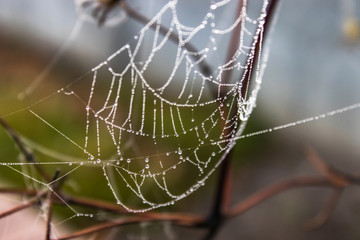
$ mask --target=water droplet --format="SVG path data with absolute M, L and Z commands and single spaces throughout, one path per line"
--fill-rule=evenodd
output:
M 182 154 L 182 150 L 180 148 L 178 151 L 179 156 L 180 155 Z
M 146 164 L 145 167 L 147 169 L 149 169 L 149 164 Z
M 98 158 L 96 162 L 98 163 L 101 163 L 101 160 L 99 159 Z
M 127 159 L 127 163 L 130 163 L 131 161 L 131 159 Z
M 149 158 L 147 156 L 145 159 L 146 164 L 148 161 L 149 163 Z

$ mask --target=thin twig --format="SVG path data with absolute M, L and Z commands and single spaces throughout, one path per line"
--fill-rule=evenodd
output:
M 204 239 L 209 239 L 217 232 L 217 227 L 220 223 L 222 216 L 223 211 L 228 208 L 230 202 L 231 194 L 231 181 L 230 170 L 232 151 L 230 151 L 223 161 L 221 166 L 217 184 L 217 188 L 215 194 L 215 198 L 213 207 L 209 217 L 209 224 L 212 225 L 209 232 Z M 241 23 L 240 21 L 234 30 L 233 30 L 226 59 L 226 63 L 231 60 L 238 49 L 239 42 L 241 29 Z M 225 84 L 230 83 L 231 75 L 233 68 L 231 68 L 223 74 L 222 78 L 222 82 Z M 241 17 L 241 13 L 243 6 L 243 0 L 240 0 L 238 6 L 235 18 L 236 19 Z M 226 91 L 222 91 L 219 87 L 219 93 L 222 98 L 226 93 Z M 233 129 L 230 127 L 224 135 L 228 135 Z M 224 121 L 222 128 L 225 128 L 226 124 Z
M 223 223 L 225 217 L 225 213 L 229 211 L 230 207 L 231 191 L 231 168 L 230 170 L 231 163 L 232 149 L 225 158 L 220 169 L 220 173 L 215 198 L 215 203 L 209 218 L 209 232 L 205 235 L 204 240 L 210 240 L 214 238 L 218 230 Z M 252 79 L 254 79 L 254 75 L 255 71 L 252 71 L 260 59 L 261 45 L 263 40 L 260 36 L 262 33 L 264 37 L 269 27 L 269 23 L 272 19 L 277 2 L 277 0 L 273 0 L 268 7 L 268 13 L 266 17 L 263 32 L 259 32 L 254 41 L 256 41 L 254 52 L 255 56 L 251 59 L 244 73 L 245 75 L 241 84 L 241 96 L 237 96 L 242 99 L 246 98 L 247 91 Z M 239 22 L 232 34 L 228 51 L 226 62 L 231 60 L 238 49 L 238 45 L 240 40 L 241 22 Z M 236 16 L 235 19 L 241 17 L 242 11 L 245 6 L 243 0 L 239 0 Z M 223 82 L 228 83 L 230 82 L 232 71 L 232 67 L 230 70 L 225 72 L 223 76 Z M 224 95 L 224 92 L 219 91 L 220 96 Z M 229 133 L 234 129 L 229 128 L 227 133 Z
M 83 207 L 87 207 L 95 209 L 99 209 L 105 211 L 117 212 L 122 213 L 128 213 L 128 211 L 124 208 L 116 204 L 117 205 L 107 202 L 101 201 L 101 200 L 85 198 L 86 197 L 68 196 L 63 194 L 61 197 L 66 202 L 69 204 L 74 205 L 79 205 Z M 64 201 L 59 201 L 60 204 L 64 203 L 62 202 Z
M 36 163 L 35 157 L 34 156 L 32 152 L 27 148 L 25 143 L 24 143 L 19 135 L 4 119 L 0 117 L 0 124 L 10 136 L 14 141 L 18 147 L 20 151 L 24 156 L 27 162 L 30 163 Z M 35 169 L 36 169 L 41 176 L 47 181 L 51 179 L 44 169 L 39 165 L 38 164 L 34 164 Z
M 338 189 L 333 183 L 332 181 L 322 176 L 307 176 L 305 177 L 299 177 L 285 180 L 265 188 L 241 201 L 224 215 L 227 219 L 240 215 L 266 200 L 278 194 L 295 188 L 304 187 L 326 187 Z M 101 224 L 58 238 L 59 239 L 69 239 L 86 235 L 108 229 L 125 225 L 143 222 L 171 221 L 174 225 L 178 226 L 196 228 L 201 228 L 205 227 L 209 228 L 208 219 L 195 215 L 176 214 L 170 213 L 166 214 L 158 213 L 146 213 L 144 214 L 136 214 L 133 216 L 111 222 Z M 336 198 L 332 197 L 331 203 L 328 203 L 326 207 L 327 216 L 321 219 L 327 219 L 332 211 L 329 211 L 336 206 Z M 209 231 L 207 237 L 209 238 L 215 236 L 209 233 L 214 231 Z M 354 176 L 352 178 L 358 178 Z
M 204 59 L 202 60 L 200 59 L 204 56 L 198 53 L 198 51 L 195 46 L 193 46 L 190 42 L 186 42 L 180 47 L 182 47 L 188 51 L 189 52 L 194 53 L 196 54 L 191 54 L 190 57 L 194 58 L 195 61 L 200 61 L 198 62 L 200 69 L 200 71 L 207 77 L 211 75 L 211 68 Z M 123 0 L 119 3 L 121 7 L 124 10 L 128 16 L 137 21 L 145 25 L 149 23 L 151 20 L 138 12 L 129 7 L 125 0 Z M 168 35 L 170 40 L 177 44 L 179 44 L 180 38 L 175 32 L 169 30 L 169 29 L 162 25 L 157 24 L 153 24 L 149 26 L 152 30 L 158 31 L 164 36 Z
M 15 207 L 11 209 L 4 212 L 0 213 L 0 219 L 6 217 L 22 210 L 30 207 L 39 203 L 39 199 L 33 199 L 33 200 L 26 202 Z
M 126 225 L 139 223 L 146 222 L 169 221 L 174 222 L 172 223 L 179 226 L 188 227 L 195 227 L 204 222 L 204 219 L 200 217 L 174 214 L 160 214 L 149 216 L 143 216 L 143 214 L 138 214 L 135 216 L 117 220 L 113 222 L 109 222 L 101 224 L 96 225 L 62 237 L 56 239 L 61 240 L 70 239 L 87 235 L 104 230 L 112 228 Z
M 30 196 L 28 197 L 32 196 L 37 195 L 38 192 L 34 190 L 19 189 L 15 188 L 0 188 L 0 193 L 7 194 L 12 194 L 21 195 Z
M 59 189 L 62 182 L 57 182 L 55 181 L 59 178 L 60 172 L 61 171 L 57 170 L 51 182 L 52 183 L 54 183 L 51 185 L 55 185 L 53 190 L 49 190 L 47 198 L 48 208 L 47 218 L 46 223 L 46 231 L 45 240 L 50 240 L 51 234 L 51 225 L 53 209 L 52 210 L 53 205 L 53 201 L 54 191 L 57 191 L 58 187 Z
M 53 208 L 52 210 L 53 202 L 53 192 L 51 191 L 48 192 L 47 201 L 48 207 L 47 214 L 46 225 L 46 229 L 45 240 L 49 240 L 51 235 L 51 224 L 52 214 Z
M 11 209 L 4 212 L 0 213 L 0 219 L 6 217 L 22 210 L 30 207 L 40 203 L 40 198 L 44 196 L 46 193 L 47 192 L 43 192 L 38 195 L 38 196 L 31 200 L 21 204 Z
M 303 228 L 305 231 L 309 231 L 313 230 L 318 229 L 324 225 L 328 220 L 331 216 L 337 205 L 343 193 L 343 189 L 341 188 L 334 188 L 325 205 L 313 219 L 309 220 L 303 224 Z
M 306 155 L 307 159 L 320 174 L 326 177 L 330 180 L 336 185 L 340 188 L 342 188 L 348 185 L 349 181 L 345 178 L 347 177 L 341 174 L 336 170 L 325 162 L 320 156 L 311 146 L 307 146 L 305 150 Z
M 263 189 L 249 197 L 241 201 L 234 206 L 227 214 L 228 217 L 234 217 L 239 215 L 247 211 L 253 207 L 266 200 L 278 194 L 294 188 L 303 187 L 315 187 L 319 186 L 324 187 L 333 187 L 332 183 L 327 179 L 323 177 L 319 177 L 317 176 L 313 177 L 309 176 L 310 177 L 300 177 L 289 179 L 282 181 L 264 189 Z

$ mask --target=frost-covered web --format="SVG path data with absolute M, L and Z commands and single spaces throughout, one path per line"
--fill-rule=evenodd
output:
M 240 7 L 237 1 L 209 1 L 190 22 L 180 11 L 183 7 L 181 2 L 173 0 L 166 3 L 142 28 L 133 41 L 123 46 L 105 61 L 93 68 L 89 74 L 71 83 L 45 99 L 29 107 L 28 111 L 55 134 L 77 149 L 78 155 L 77 160 L 60 154 L 62 146 L 58 146 L 57 152 L 45 148 L 46 144 L 39 145 L 28 140 L 28 144 L 42 153 L 60 161 L 46 161 L 38 164 L 56 166 L 69 165 L 66 176 L 90 167 L 98 169 L 102 172 L 104 181 L 113 196 L 113 201 L 130 211 L 145 211 L 167 205 L 184 198 L 201 187 L 233 147 L 235 143 L 232 139 L 239 137 L 255 105 L 256 96 L 261 84 L 261 44 L 266 14 L 267 1 L 256 1 L 249 3 L 245 0 Z M 61 106 L 54 111 L 66 110 L 72 103 L 79 113 L 83 135 L 81 139 L 47 117 L 40 109 L 42 103 L 51 101 L 58 98 Z M 12 164 L 2 164 L 20 173 L 37 184 L 49 187 L 52 185 L 43 183 L 35 177 L 16 169 Z

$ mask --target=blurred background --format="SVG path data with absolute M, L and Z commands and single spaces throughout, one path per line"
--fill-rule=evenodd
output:
M 282 0 L 277 12 L 276 23 L 268 40 L 270 54 L 256 108 L 249 121 L 245 132 L 249 133 L 303 119 L 360 102 L 360 35 L 359 31 L 360 2 L 356 0 L 332 0 L 304 1 Z M 58 89 L 82 75 L 102 61 L 127 42 L 131 41 L 142 26 L 135 21 L 123 18 L 119 9 L 119 22 L 99 27 L 95 22 L 89 21 L 83 23 L 76 34 L 72 34 L 78 21 L 79 9 L 73 0 L 0 0 L 0 115 L 5 115 L 6 119 L 28 136 L 35 134 L 42 125 L 34 119 L 24 119 L 21 114 L 11 114 L 18 110 Z M 360 109 L 272 133 L 239 140 L 236 146 L 233 163 L 233 201 L 235 202 L 268 185 L 284 178 L 316 173 L 305 159 L 304 147 L 311 144 L 327 162 L 344 171 L 358 172 L 360 151 L 360 129 L 356 126 L 360 119 Z M 360 239 L 360 208 L 358 202 L 360 198 L 360 191 L 356 188 L 348 188 L 329 222 L 322 229 L 311 232 L 303 232 L 300 226 L 306 220 L 314 216 L 322 206 L 330 192 L 326 189 L 300 189 L 281 194 L 271 199 L 231 221 L 219 232 L 218 239 Z M 128 239 L 181 239 L 185 236 L 191 239 L 198 239 L 204 232 L 174 228 L 167 224 L 152 226 L 144 225 L 127 227 L 117 230 Z M 206 187 L 178 203 L 170 209 L 199 213 L 206 213 L 212 204 L 216 174 L 208 182 Z M 20 100 L 19 96 L 41 73 L 64 43 L 68 46 L 41 83 L 25 100 Z M 130 6 L 150 18 L 166 0 L 151 1 L 131 1 Z M 17 155 L 13 144 L 3 131 L 0 136 L 1 154 L 5 162 Z M 1 167 L 0 186 L 16 185 L 17 178 L 12 171 Z M 9 236 L 13 233 L 11 220 L 0 219 L 0 237 Z M 74 114 L 60 120 L 69 127 L 69 131 L 78 131 L 70 124 L 76 121 L 76 109 Z M 4 202 L 19 202 L 6 196 L 0 196 Z M 58 144 L 49 130 L 44 136 Z M 195 4 L 194 9 L 201 8 L 201 4 L 183 0 L 189 5 Z M 58 119 L 62 113 L 55 109 L 53 119 Z M 40 218 L 35 210 L 28 218 Z M 30 233 L 38 228 L 30 226 Z M 193 15 L 189 14 L 189 22 Z

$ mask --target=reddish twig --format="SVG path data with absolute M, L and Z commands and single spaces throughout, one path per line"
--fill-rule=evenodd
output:
M 31 196 L 37 195 L 37 191 L 33 190 L 20 189 L 12 188 L 0 188 L 0 193 L 7 194 L 12 194 L 28 196 L 30 197 Z
M 325 205 L 313 219 L 309 220 L 303 224 L 303 229 L 306 231 L 315 230 L 313 229 L 318 229 L 324 225 L 328 220 L 331 216 L 337 205 L 343 193 L 343 189 L 341 188 L 334 188 Z
M 8 216 L 25 209 L 30 207 L 39 203 L 39 201 L 38 199 L 34 199 L 34 200 L 29 201 L 19 205 L 13 208 L 2 213 L 0 213 L 0 219 Z
M 59 240 L 71 239 L 77 237 L 85 236 L 94 233 L 104 230 L 121 226 L 145 222 L 170 221 L 174 224 L 179 226 L 188 227 L 193 227 L 198 226 L 205 221 L 202 217 L 186 215 L 178 214 L 138 214 L 135 216 L 121 219 L 111 222 L 96 225 L 79 231 L 56 239 Z
M 8 216 L 25 209 L 40 203 L 40 198 L 46 194 L 46 192 L 44 192 L 40 194 L 35 198 L 31 200 L 21 204 L 11 209 L 4 212 L 0 213 L 0 219 Z
M 299 177 L 286 180 L 282 181 L 271 186 L 261 190 L 253 195 L 241 201 L 234 206 L 227 214 L 228 217 L 234 217 L 239 215 L 243 213 L 262 202 L 278 194 L 289 190 L 294 188 L 303 187 L 334 187 L 329 180 L 323 177 L 312 177 Z
M 49 240 L 51 236 L 51 223 L 52 215 L 53 197 L 53 192 L 51 191 L 48 192 L 47 201 L 48 207 L 47 214 L 46 225 L 46 229 L 45 240 Z
M 186 42 L 180 47 L 182 47 L 188 51 L 189 52 L 194 53 L 196 54 L 191 54 L 190 57 L 194 58 L 195 61 L 199 61 L 198 64 L 199 64 L 200 70 L 205 76 L 210 76 L 211 74 L 211 68 L 207 63 L 205 59 L 204 59 L 200 61 L 199 60 L 203 57 L 202 55 L 198 53 L 198 51 L 195 46 L 193 46 L 190 42 Z M 121 8 L 125 11 L 128 16 L 137 21 L 145 25 L 151 22 L 151 20 L 138 12 L 129 7 L 125 0 L 121 0 L 119 4 L 120 4 Z M 164 36 L 168 36 L 170 40 L 177 44 L 179 44 L 180 38 L 175 32 L 169 30 L 169 29 L 162 25 L 156 24 L 154 23 L 149 26 L 152 30 L 158 31 Z
M 230 207 L 231 191 L 231 161 L 232 151 L 230 151 L 224 160 L 220 169 L 220 172 L 217 189 L 215 197 L 215 203 L 208 221 L 209 231 L 203 240 L 209 240 L 213 238 L 222 224 L 226 214 Z M 269 26 L 269 22 L 271 22 L 277 4 L 277 0 L 274 0 L 269 4 L 264 27 L 262 32 L 259 32 L 254 41 L 255 41 L 254 58 L 251 58 L 244 73 L 245 75 L 241 84 L 241 94 L 238 98 L 244 99 L 246 98 L 247 92 L 252 78 L 253 80 L 255 71 L 252 70 L 260 60 L 261 46 L 263 38 L 267 33 Z M 228 62 L 232 59 L 237 50 L 240 38 L 241 26 L 241 22 L 239 22 L 232 34 L 226 60 Z M 223 74 L 223 83 L 229 83 L 231 78 L 232 70 L 230 69 Z M 236 18 L 241 17 L 244 1 L 239 0 L 236 16 Z M 225 93 L 222 92 L 218 92 L 221 96 Z M 229 129 L 228 132 L 229 133 L 234 129 Z
M 338 171 L 326 163 L 324 161 L 319 155 L 311 146 L 307 146 L 305 150 L 305 153 L 307 157 L 307 159 L 320 174 L 329 179 L 332 183 L 340 188 L 342 188 L 348 185 L 349 183 L 345 176 L 344 176 Z
M 26 145 L 22 140 L 18 133 L 6 122 L 0 117 L 0 124 L 10 136 L 14 141 L 18 147 L 20 151 L 24 156 L 26 161 L 30 163 L 37 163 L 33 154 L 26 146 Z M 47 181 L 51 179 L 44 169 L 39 165 L 35 164 L 34 166 L 35 168 L 42 177 Z
M 54 189 L 48 191 L 47 199 L 48 209 L 46 223 L 46 231 L 45 240 L 49 240 L 51 236 L 51 227 L 52 215 L 53 211 L 52 209 L 53 205 L 53 201 L 54 193 L 58 189 L 59 189 L 62 182 L 60 182 L 55 181 L 59 178 L 60 172 L 58 169 L 55 173 L 54 177 L 51 182 L 50 184 L 52 185 L 56 185 L 54 187 Z
M 320 176 L 309 176 L 307 177 L 299 177 L 285 180 L 268 187 L 246 198 L 238 203 L 222 216 L 224 221 L 240 215 L 261 203 L 262 202 L 280 193 L 300 187 L 326 187 L 339 190 L 330 179 Z M 212 227 L 208 224 L 208 219 L 200 216 L 170 213 L 166 214 L 156 213 L 146 213 L 142 214 L 137 214 L 115 221 L 101 224 L 79 231 L 75 233 L 58 238 L 59 239 L 69 239 L 90 234 L 96 232 L 111 228 L 143 222 L 169 221 L 177 226 L 197 228 L 201 228 L 205 227 L 208 228 Z M 334 196 L 331 197 L 329 202 L 325 207 L 321 214 L 321 217 L 317 217 L 315 222 L 310 225 L 313 227 L 318 227 L 324 223 L 330 216 L 332 211 L 335 207 L 337 202 L 337 197 L 335 196 L 341 193 L 335 191 Z M 359 180 L 360 179 L 352 175 L 352 178 L 355 178 Z

